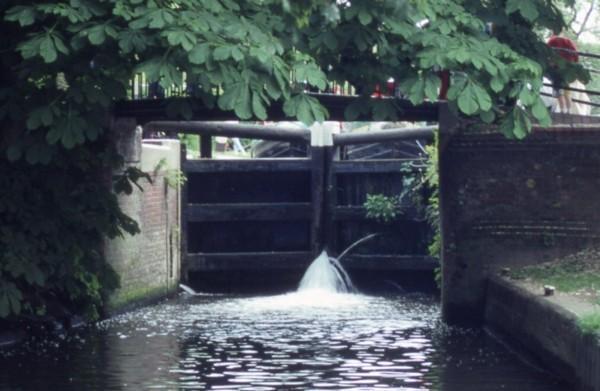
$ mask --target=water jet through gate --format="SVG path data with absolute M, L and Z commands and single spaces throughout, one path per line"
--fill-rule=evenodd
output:
M 379 234 L 370 234 L 354 242 L 349 246 L 336 258 L 329 256 L 325 250 L 316 258 L 307 269 L 298 287 L 298 292 L 304 292 L 313 290 L 317 290 L 329 293 L 355 293 L 356 289 L 353 284 L 349 275 L 343 267 L 341 261 L 349 252 L 362 243 L 371 239 Z

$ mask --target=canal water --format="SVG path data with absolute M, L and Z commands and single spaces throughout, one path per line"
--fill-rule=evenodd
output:
M 93 326 L 47 339 L 32 340 L 14 349 L 0 351 L 0 390 L 233 390 L 355 390 L 520 391 L 564 391 L 570 388 L 560 384 L 551 376 L 524 362 L 496 339 L 481 330 L 450 328 L 441 323 L 437 300 L 431 296 L 407 295 L 382 297 L 309 291 L 270 297 L 240 297 L 213 295 L 185 296 L 110 319 Z

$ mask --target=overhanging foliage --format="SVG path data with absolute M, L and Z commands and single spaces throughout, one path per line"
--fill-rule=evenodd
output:
M 500 128 L 508 137 L 526 137 L 533 120 L 548 124 L 549 116 L 538 95 L 543 74 L 553 62 L 564 68 L 568 78 L 588 77 L 579 67 L 565 63 L 547 48 L 537 33 L 545 29 L 560 30 L 564 22 L 553 0 L 438 0 L 363 0 L 341 1 L 309 0 L 128 0 L 80 0 L 39 2 L 7 0 L 2 3 L 0 78 L 0 121 L 3 130 L 0 148 L 8 188 L 15 188 L 14 178 L 30 182 L 22 187 L 33 191 L 38 180 L 43 182 L 43 189 L 50 188 L 52 177 L 81 172 L 81 185 L 92 185 L 99 170 L 110 166 L 110 151 L 104 147 L 109 110 L 115 100 L 126 99 L 130 79 L 135 72 L 144 72 L 150 80 L 158 80 L 164 87 L 189 85 L 206 104 L 233 111 L 240 119 L 266 119 L 268 106 L 274 101 L 282 101 L 285 113 L 306 123 L 327 119 L 327 111 L 303 91 L 307 89 L 324 89 L 329 81 L 350 82 L 365 99 L 347 109 L 348 120 L 358 113 L 371 113 L 375 120 L 396 119 L 399 111 L 392 100 L 367 100 L 377 84 L 382 85 L 392 76 L 413 103 L 437 99 L 440 70 L 451 70 L 452 81 L 448 96 L 451 107 L 465 115 L 478 116 L 482 121 L 500 123 Z M 44 276 L 14 272 L 22 265 L 27 271 L 39 262 L 72 262 L 75 255 L 68 252 L 83 245 L 70 241 L 62 243 L 71 250 L 51 251 L 39 244 L 50 239 L 35 234 L 32 217 L 26 225 L 18 211 L 29 207 L 27 198 L 15 199 L 13 194 L 0 195 L 5 228 L 0 243 L 0 316 L 18 312 L 29 299 L 23 293 L 42 285 L 50 296 L 58 286 L 46 284 L 57 275 L 55 265 L 44 269 Z M 109 210 L 96 209 L 88 198 L 72 198 L 68 187 L 44 201 L 48 207 L 67 199 L 72 208 L 58 209 L 66 215 L 73 212 L 79 219 L 103 219 L 119 215 L 108 188 L 96 188 L 99 199 L 111 201 Z M 109 224 L 92 228 L 94 238 L 124 229 L 135 230 L 125 219 L 111 219 Z M 26 237 L 38 251 L 28 253 L 26 240 L 18 251 L 12 248 L 15 235 Z M 181 104 L 171 111 L 185 118 L 192 110 Z M 63 228 L 62 237 L 76 237 L 74 224 Z M 18 252 L 20 266 L 9 266 L 8 257 Z M 94 287 L 76 298 L 96 295 L 100 288 Z M 487 22 L 494 22 L 494 34 L 484 32 Z M 83 263 L 86 273 L 96 273 L 90 263 Z M 53 176 L 32 174 L 45 171 L 47 166 Z M 83 152 L 91 161 L 77 158 Z

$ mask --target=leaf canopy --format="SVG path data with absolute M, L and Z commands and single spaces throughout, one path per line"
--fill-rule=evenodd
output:
M 47 139 L 52 146 L 71 147 L 95 138 L 97 133 L 84 131 L 112 101 L 126 98 L 130 79 L 136 70 L 145 72 L 150 80 L 159 80 L 163 86 L 182 86 L 185 72 L 189 81 L 196 81 L 198 94 L 212 94 L 218 88 L 225 93 L 218 101 L 221 108 L 234 111 L 240 119 L 266 118 L 266 108 L 275 100 L 282 100 L 289 115 L 308 121 L 326 118 L 324 110 L 313 108 L 308 99 L 299 97 L 305 90 L 326 90 L 328 82 L 349 82 L 360 94 L 367 96 L 390 77 L 406 87 L 403 91 L 414 104 L 436 99 L 439 82 L 437 72 L 443 69 L 451 71 L 453 84 L 461 88 L 449 95 L 450 105 L 467 116 L 493 112 L 496 120 L 507 121 L 516 102 L 512 93 L 514 86 L 530 85 L 539 80 L 555 59 L 537 31 L 560 30 L 565 25 L 557 5 L 570 2 L 557 0 L 507 1 L 443 0 L 432 2 L 417 0 L 354 0 L 350 2 L 303 0 L 293 2 L 278 0 L 250 0 L 239 2 L 230 0 L 122 1 L 75 0 L 25 4 L 13 0 L 5 2 L 2 26 L 4 34 L 2 68 L 6 76 L 0 107 L 5 112 L 12 103 L 24 108 L 14 115 L 40 131 L 50 132 Z M 531 99 L 524 103 L 525 113 L 530 118 L 544 117 L 540 105 Z M 58 72 L 64 73 L 71 90 L 57 89 L 53 80 Z M 381 104 L 367 101 L 368 111 L 382 118 Z M 585 79 L 588 75 L 579 67 L 565 64 L 575 70 L 569 75 Z M 119 84 L 120 88 L 102 91 L 108 81 Z M 54 116 L 47 115 L 47 102 L 52 102 Z M 71 123 L 58 126 L 54 123 L 66 117 Z M 38 110 L 46 110 L 45 121 L 40 122 Z M 492 35 L 485 32 L 488 23 L 495 25 Z M 395 112 L 387 110 L 384 119 L 394 118 Z M 97 87 L 93 93 L 81 93 L 91 88 Z

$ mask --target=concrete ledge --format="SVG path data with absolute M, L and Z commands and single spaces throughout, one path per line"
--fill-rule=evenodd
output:
M 111 297 L 104 309 L 107 316 L 112 316 L 127 312 L 144 306 L 153 304 L 176 294 L 178 290 L 178 286 L 173 286 L 169 287 L 165 286 L 160 286 L 152 288 L 144 288 L 129 290 L 125 292 L 118 292 Z
M 508 279 L 493 275 L 489 280 L 487 291 L 485 310 L 485 321 L 492 330 L 508 336 L 561 377 L 577 385 L 578 389 L 588 391 L 600 391 L 600 340 L 593 335 L 583 335 L 577 324 L 577 316 L 540 295 L 533 294 Z

